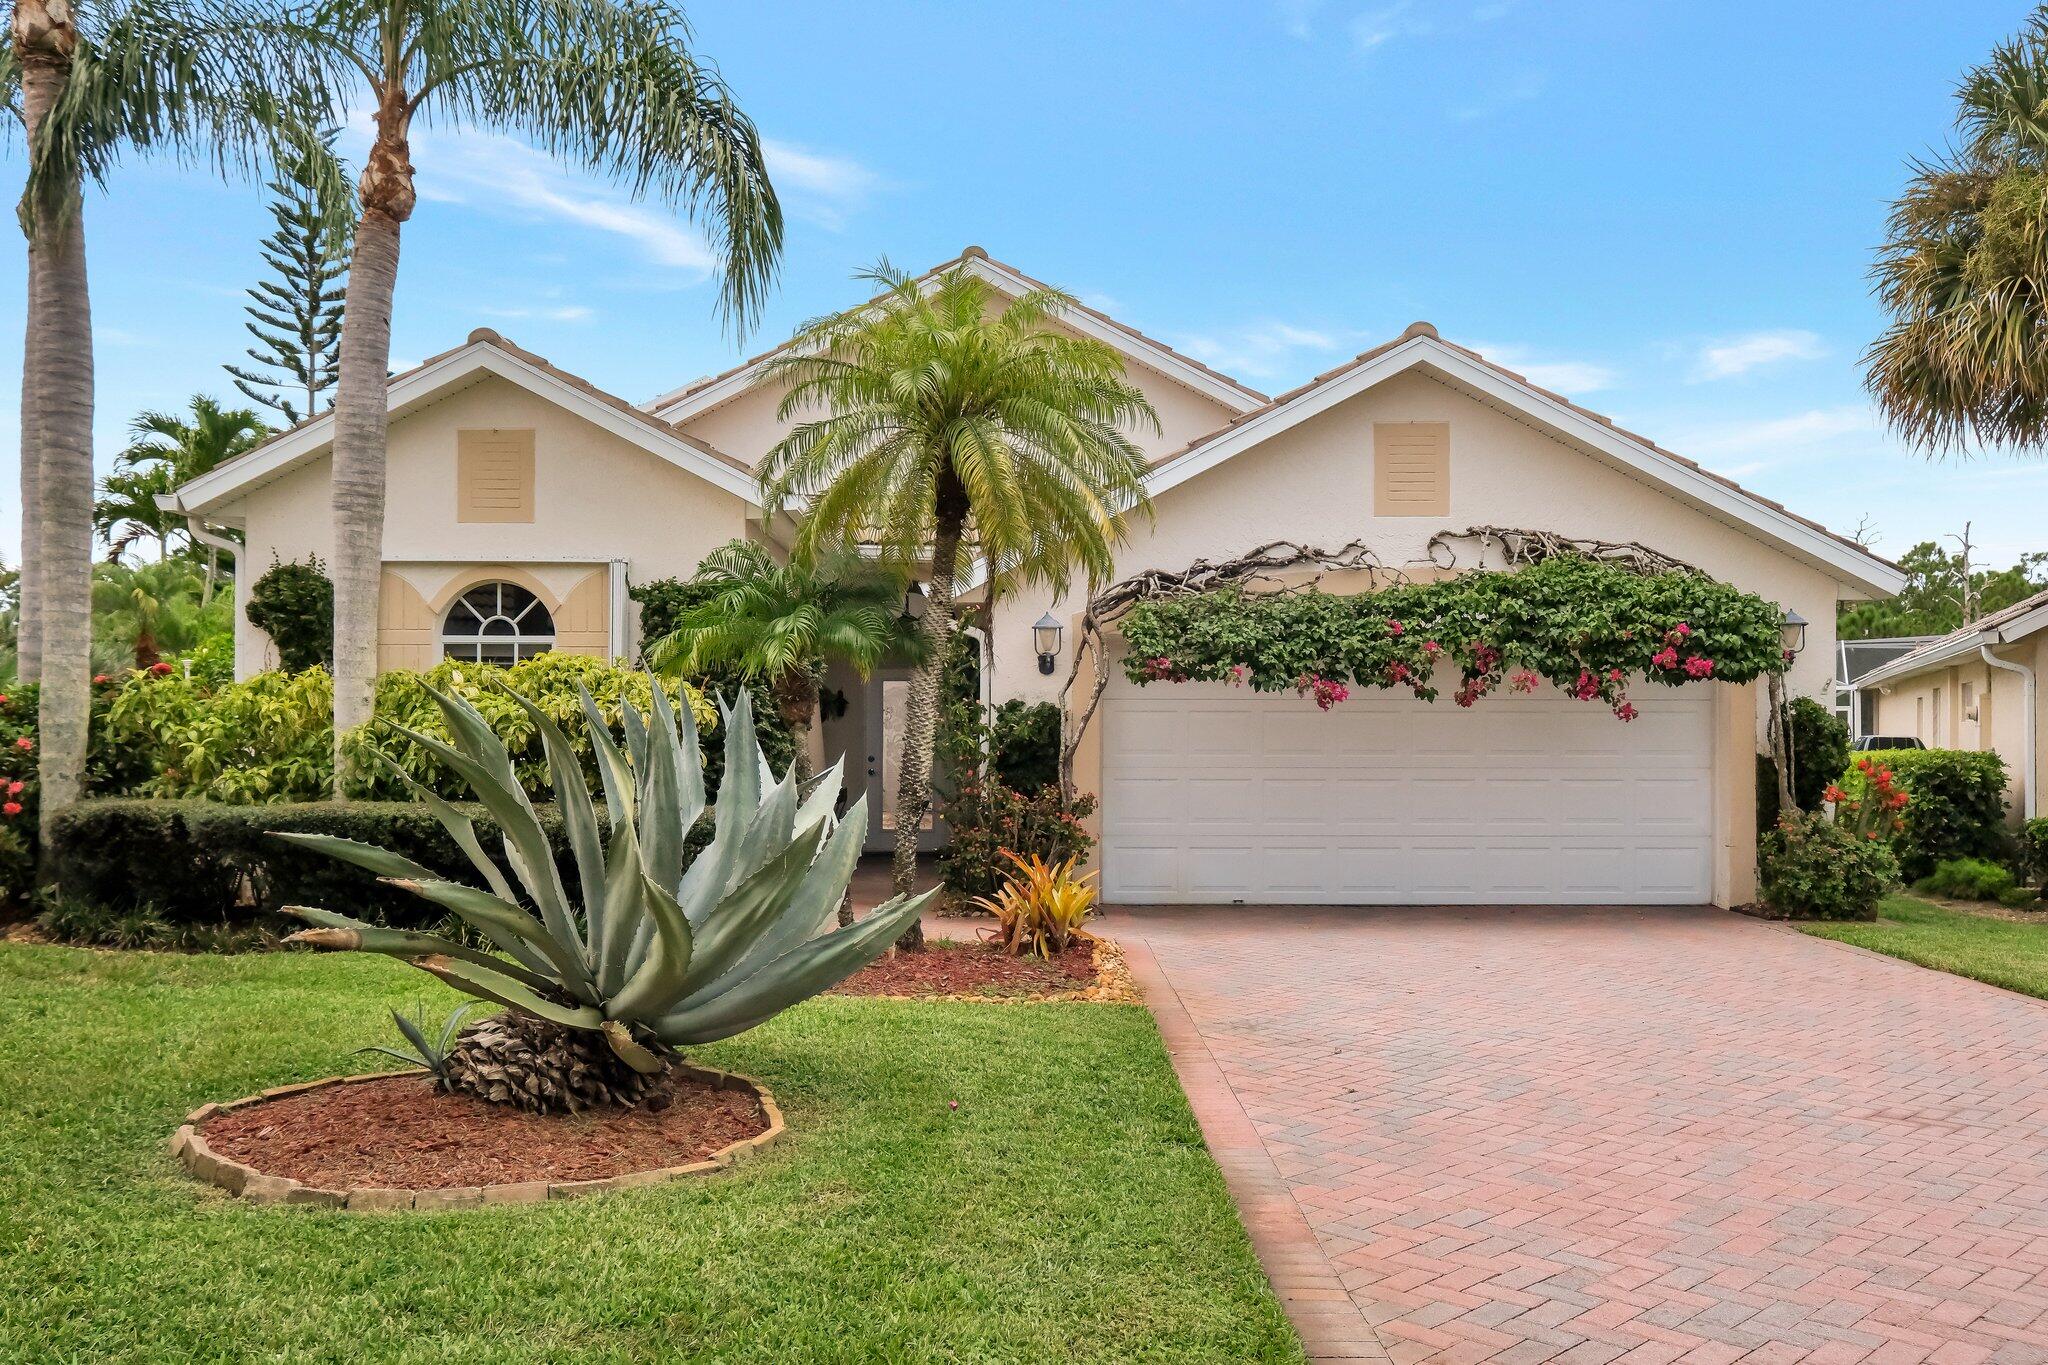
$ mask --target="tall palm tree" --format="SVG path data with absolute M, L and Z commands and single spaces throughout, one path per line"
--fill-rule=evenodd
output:
M 18 214 L 30 247 L 22 413 L 24 490 L 36 503 L 25 545 L 24 649 L 41 686 L 39 763 L 44 827 L 80 793 L 89 707 L 91 555 L 93 484 L 91 433 L 94 395 L 90 311 L 82 220 L 84 184 L 99 181 L 126 152 L 166 150 L 228 166 L 245 166 L 271 146 L 278 130 L 291 123 L 288 100 L 266 84 L 278 71 L 247 59 L 246 44 L 231 42 L 230 22 L 206 0 L 126 0 L 74 6 L 61 0 L 15 0 L 9 44 L 0 63 L 0 90 L 19 114 L 27 134 L 29 173 Z
M 1915 163 L 1909 185 L 1894 206 L 1874 273 L 1878 298 L 1893 320 L 1865 357 L 1867 386 L 1896 431 L 1930 454 L 1958 453 L 1979 442 L 2040 450 L 2048 443 L 2048 8 L 2038 9 L 2022 32 L 1997 47 L 1986 62 L 1967 73 L 1957 90 L 1959 146 L 1945 158 Z
M 189 417 L 148 409 L 130 422 L 131 444 L 115 458 L 119 469 L 102 481 L 102 495 L 94 510 L 95 527 L 108 537 L 114 559 L 133 541 L 147 535 L 158 540 L 161 558 L 168 554 L 172 538 L 183 531 L 179 520 L 156 506 L 154 497 L 205 473 L 260 443 L 272 432 L 252 408 L 226 408 L 209 396 L 200 393 L 189 400 Z M 218 548 L 207 546 L 204 598 L 210 599 L 218 572 Z
M 94 570 L 92 597 L 99 646 L 125 645 L 122 667 L 148 668 L 165 655 L 185 652 L 219 629 L 232 629 L 231 620 L 224 618 L 223 607 L 213 607 L 203 599 L 201 576 L 188 561 L 170 560 L 134 568 L 121 564 L 102 564 Z
M 331 574 L 335 585 L 334 679 L 337 782 L 344 780 L 343 735 L 371 717 L 383 529 L 390 322 L 402 230 L 417 202 L 409 136 L 414 119 L 432 116 L 532 138 L 547 151 L 584 164 L 656 199 L 710 219 L 725 263 L 720 309 L 742 331 L 765 298 L 780 247 L 782 220 L 757 133 L 715 70 L 691 53 L 684 14 L 665 0 L 300 0 L 250 28 L 268 56 L 326 94 L 331 123 L 342 123 L 351 108 L 370 109 L 376 131 L 362 171 L 333 402 Z
M 815 557 L 777 564 L 763 545 L 737 539 L 706 554 L 692 582 L 705 593 L 702 601 L 681 615 L 671 633 L 645 646 L 648 663 L 658 671 L 676 675 L 730 665 L 746 678 L 764 680 L 775 697 L 779 714 L 795 743 L 794 763 L 800 780 L 812 776 L 808 750 L 826 664 L 836 659 L 849 663 L 864 677 L 902 641 L 903 578 L 844 547 L 829 547 Z
M 1092 589 L 1109 575 L 1129 511 L 1148 510 L 1142 456 L 1123 428 L 1158 428 L 1158 418 L 1109 345 L 1064 331 L 1058 323 L 1075 301 L 1057 290 L 1033 290 L 1008 303 L 962 267 L 925 284 L 883 263 L 859 276 L 882 286 L 878 300 L 805 326 L 770 371 L 788 383 L 781 418 L 820 413 L 795 425 L 762 464 L 764 501 L 770 509 L 808 504 L 796 541 L 799 554 L 836 542 L 874 541 L 887 563 L 928 573 L 932 587 L 920 626 L 923 647 L 911 681 L 895 805 L 894 884 L 900 893 L 914 884 L 918 831 L 926 814 L 941 680 L 957 639 L 953 605 L 965 561 L 980 560 L 992 591 L 1035 581 L 1064 596 L 1078 568 Z M 902 946 L 921 947 L 921 929 L 913 923 Z

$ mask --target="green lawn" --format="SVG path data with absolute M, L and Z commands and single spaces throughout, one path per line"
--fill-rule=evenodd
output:
M 2042 913 L 2039 921 L 2017 922 L 1945 909 L 1915 897 L 1897 896 L 1885 900 L 1876 923 L 1814 923 L 1798 925 L 1803 932 L 1852 944 L 1922 965 L 2048 1000 L 2048 912 Z
M 0 1360 L 751 1361 L 1301 1361 L 1301 1351 L 1235 1217 L 1147 1014 L 1135 1006 L 918 1004 L 850 999 L 817 1000 L 700 1056 L 764 1079 L 788 1110 L 793 1136 L 735 1174 L 538 1207 L 390 1217 L 250 1207 L 191 1181 L 171 1166 L 164 1139 L 197 1103 L 363 1066 L 342 1054 L 387 1032 L 385 1009 L 443 989 L 394 962 L 298 954 L 190 958 L 0 945 Z

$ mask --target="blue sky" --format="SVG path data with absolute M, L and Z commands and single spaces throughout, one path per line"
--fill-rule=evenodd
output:
M 920 269 L 973 243 L 1272 393 L 1392 335 L 1415 318 L 1836 529 L 1870 523 L 1885 554 L 1973 523 L 1982 554 L 2001 564 L 2048 543 L 2040 527 L 2048 464 L 1998 455 L 1937 465 L 1901 450 L 1867 407 L 1856 361 L 1880 326 L 1866 272 L 1907 161 L 1946 142 L 1955 77 L 2026 18 L 2022 3 L 1535 3 L 1531 0 L 1253 0 L 1113 5 L 704 2 L 691 7 L 701 49 L 717 60 L 769 140 L 791 224 L 779 287 L 748 353 L 810 316 L 860 297 L 848 274 L 881 256 Z M 693 227 L 496 135 L 431 127 L 414 144 L 422 203 L 405 233 L 393 357 L 402 366 L 488 325 L 636 402 L 730 363 L 740 351 L 713 318 L 709 255 Z M 198 390 L 233 396 L 220 366 L 244 347 L 241 305 L 267 221 L 258 189 L 139 163 L 88 207 L 103 468 L 138 408 L 177 406 Z M 11 453 L 0 470 L 0 548 L 13 563 L 20 519 Z M 0 279 L 0 313 L 20 317 L 20 268 Z M 19 372 L 19 326 L 0 335 L 0 364 Z M 11 383 L 0 416 L 0 449 L 16 449 Z M 4 174 L 19 182 L 19 145 L 6 149 Z

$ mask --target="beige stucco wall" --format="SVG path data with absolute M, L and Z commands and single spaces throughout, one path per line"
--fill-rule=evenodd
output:
M 1332 549 L 1359 538 L 1388 566 L 1425 565 L 1428 538 L 1439 530 L 1487 524 L 1548 530 L 1574 536 L 1636 541 L 1695 564 L 1713 576 L 1796 610 L 1810 622 L 1805 649 L 1787 676 L 1793 693 L 1831 700 L 1837 582 L 1745 530 L 1721 522 L 1432 378 L 1412 372 L 1387 381 L 1160 495 L 1153 525 L 1140 521 L 1118 558 L 1117 577 L 1148 568 L 1180 570 L 1199 557 L 1226 557 L 1275 539 L 1292 539 Z M 1450 514 L 1443 517 L 1380 518 L 1372 515 L 1372 423 L 1445 420 L 1451 427 Z M 1064 620 L 1079 608 L 1028 587 L 997 605 L 995 614 L 996 696 L 1052 700 L 1065 677 L 1074 638 L 1069 630 L 1060 669 L 1051 678 L 1039 675 L 1029 649 L 1029 625 L 1050 608 Z
M 746 501 L 512 383 L 491 377 L 397 420 L 391 428 L 384 559 L 394 566 L 442 565 L 458 580 L 416 589 L 444 604 L 463 588 L 494 576 L 493 566 L 523 566 L 530 573 L 595 577 L 596 589 L 563 583 L 545 594 L 571 647 L 600 653 L 608 626 L 609 588 L 601 565 L 622 558 L 632 582 L 690 574 L 710 547 L 747 533 Z M 325 456 L 253 492 L 221 514 L 248 531 L 247 571 L 237 578 L 237 664 L 243 674 L 275 664 L 275 648 L 241 611 L 249 584 L 277 558 L 330 557 L 329 461 Z M 531 523 L 463 523 L 456 520 L 455 434 L 463 428 L 531 428 L 536 432 L 535 515 Z M 402 633 L 384 644 L 390 662 L 418 657 L 420 622 L 402 601 L 386 607 L 385 624 Z
M 2048 771 L 2041 749 L 2048 726 L 2048 690 L 2036 682 L 2035 752 L 2032 764 L 2026 759 L 2026 689 L 2024 679 L 2008 670 L 1990 668 L 1979 656 L 1969 656 L 1877 686 L 1877 734 L 1918 737 L 1927 746 L 1979 751 L 1994 750 L 2005 760 L 2008 774 L 2008 820 L 2017 821 L 2024 816 L 2029 775 Z M 2038 680 L 2048 663 L 2048 636 L 2036 636 L 1995 650 L 1999 657 L 2034 668 Z M 1963 683 L 1971 683 L 1978 699 L 1979 718 L 1973 723 L 1965 716 L 1961 696 Z M 1937 689 L 1941 724 L 1936 729 Z

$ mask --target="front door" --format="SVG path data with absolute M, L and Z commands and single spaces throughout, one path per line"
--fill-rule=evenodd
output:
M 909 669 L 882 669 L 876 670 L 867 689 L 869 716 L 865 729 L 867 790 L 869 794 L 869 829 L 866 847 L 871 853 L 893 850 L 896 837 L 896 807 L 910 687 Z M 919 834 L 919 850 L 932 851 L 943 845 L 943 833 L 928 810 Z

